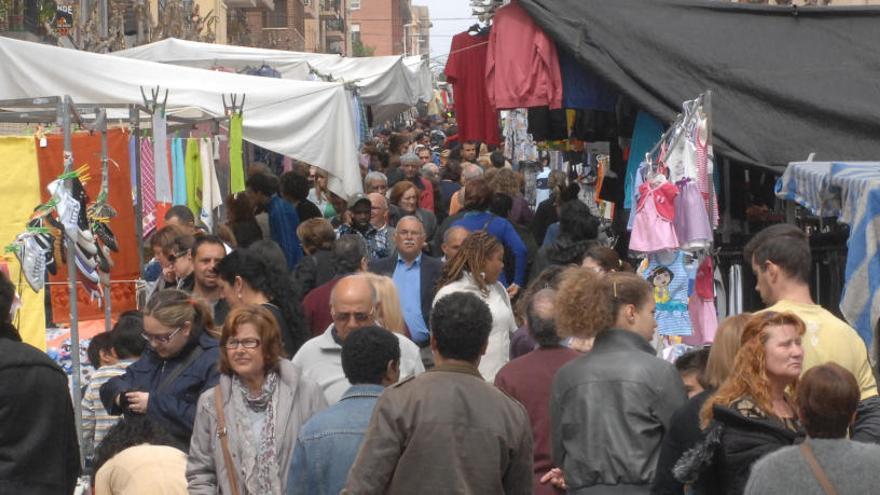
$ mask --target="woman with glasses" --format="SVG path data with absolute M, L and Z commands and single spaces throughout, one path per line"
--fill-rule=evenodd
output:
M 218 386 L 203 393 L 199 399 L 194 431 L 190 447 L 187 468 L 189 494 L 259 494 L 274 495 L 286 493 L 286 480 L 293 449 L 300 427 L 316 412 L 326 407 L 325 395 L 317 384 L 303 377 L 300 369 L 282 357 L 282 341 L 280 331 L 272 314 L 262 306 L 244 305 L 233 309 L 223 326 L 220 342 L 221 350 L 219 364 L 221 375 Z
M 416 216 L 422 223 L 424 227 L 425 233 L 427 239 L 432 239 L 434 235 L 437 225 L 437 219 L 433 212 L 420 207 L 420 191 L 414 183 L 407 180 L 401 180 L 392 187 L 389 192 L 389 200 L 393 207 L 392 219 L 392 223 L 395 227 L 398 220 L 406 216 Z
M 163 427 L 184 446 L 189 444 L 195 414 L 196 402 L 200 394 L 216 384 L 219 376 L 216 367 L 218 356 L 218 342 L 207 330 L 213 327 L 211 312 L 202 302 L 194 300 L 187 293 L 174 289 L 157 292 L 144 307 L 144 330 L 142 336 L 149 344 L 140 359 L 128 367 L 123 375 L 113 378 L 101 387 L 101 399 L 107 411 L 113 415 L 144 414 L 149 416 Z
M 177 280 L 176 288 L 187 292 L 191 292 L 194 286 L 194 268 L 191 250 L 195 241 L 194 237 L 190 235 L 185 235 L 176 237 L 170 246 L 170 251 L 166 256 L 173 270 Z

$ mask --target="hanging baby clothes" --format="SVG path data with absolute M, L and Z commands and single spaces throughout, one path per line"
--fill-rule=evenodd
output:
M 170 204 L 173 200 L 168 162 L 167 122 L 163 111 L 157 109 L 152 116 L 153 146 L 153 156 L 155 172 L 155 188 L 156 202 Z
M 689 337 L 684 337 L 683 341 L 687 344 L 695 346 L 711 344 L 714 340 L 718 325 L 717 311 L 715 306 L 714 273 L 713 263 L 711 257 L 706 257 L 698 268 L 694 288 L 694 292 L 689 302 L 689 313 L 693 328 L 693 334 Z
M 643 183 L 639 188 L 640 195 L 633 225 L 629 247 L 630 251 L 647 253 L 665 250 L 671 250 L 679 248 L 679 242 L 673 225 L 674 215 L 674 201 L 679 192 L 677 186 L 665 180 L 661 184 L 652 185 L 651 181 Z
M 654 253 L 648 257 L 648 266 L 643 275 L 652 287 L 652 291 L 656 305 L 655 317 L 658 327 L 658 333 L 662 335 L 687 336 L 692 334 L 691 322 L 688 310 L 688 292 L 690 275 L 686 262 L 686 254 L 682 251 Z
M 695 155 L 696 180 L 713 227 L 717 227 L 719 223 L 718 195 L 713 191 L 714 185 L 710 183 L 709 176 L 713 174 L 714 166 L 711 158 L 712 152 L 708 144 L 708 120 L 701 116 L 698 121 L 694 134 L 693 144 Z M 714 198 L 710 203 L 710 195 Z
M 155 182 L 155 171 L 153 159 L 153 147 L 150 138 L 141 138 L 140 142 L 141 148 L 141 168 L 142 214 L 143 234 L 145 238 L 156 228 L 157 224 L 156 195 Z
M 213 149 L 213 140 L 210 138 L 201 138 L 199 141 L 199 154 L 202 179 L 201 190 L 202 196 L 200 214 L 200 219 L 209 230 L 213 230 L 213 213 L 215 209 L 222 205 L 222 195 L 215 169 Z
M 187 191 L 187 205 L 194 215 L 200 215 L 201 209 L 201 198 L 202 174 L 201 163 L 199 153 L 199 142 L 197 138 L 190 138 L 186 139 L 185 159 L 186 185 Z
M 674 200 L 675 210 L 674 225 L 678 240 L 682 249 L 694 251 L 709 248 L 713 240 L 713 233 L 701 194 L 696 183 L 688 178 L 677 183 L 680 193 Z
M 235 113 L 230 117 L 229 138 L 229 157 L 230 175 L 231 193 L 234 194 L 245 190 L 245 184 L 243 163 L 242 144 L 243 117 L 241 113 Z
M 185 139 L 175 138 L 171 140 L 172 146 L 172 184 L 173 188 L 172 201 L 174 205 L 187 205 L 186 175 L 185 158 Z

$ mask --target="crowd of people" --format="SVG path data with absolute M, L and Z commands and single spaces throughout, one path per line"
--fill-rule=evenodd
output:
M 865 345 L 852 328 L 812 301 L 809 288 L 810 247 L 802 230 L 783 224 L 757 233 L 745 249 L 767 310 L 724 319 L 710 348 L 694 349 L 672 363 L 660 358 L 652 344 L 657 326 L 652 286 L 606 243 L 600 225 L 565 174 L 544 170 L 538 205 L 525 201 L 523 178 L 498 151 L 473 142 L 455 143 L 454 129 L 443 126 L 448 141 L 436 140 L 438 127 L 422 124 L 381 132 L 365 146 L 361 167 L 365 190 L 344 199 L 329 189 L 325 171 L 295 164 L 279 176 L 260 162 L 248 167 L 247 190 L 227 198 L 227 220 L 214 235 L 203 232 L 187 207 L 173 207 L 148 242 L 154 258 L 145 269 L 149 292 L 140 311 L 122 314 L 112 330 L 93 339 L 88 354 L 96 370 L 83 395 L 82 438 L 77 439 L 66 375 L 44 354 L 22 343 L 11 317 L 15 296 L 12 282 L 0 275 L 0 493 L 72 493 L 83 464 L 97 493 L 311 494 L 436 493 L 716 494 L 825 493 L 871 493 L 880 476 L 880 399 Z

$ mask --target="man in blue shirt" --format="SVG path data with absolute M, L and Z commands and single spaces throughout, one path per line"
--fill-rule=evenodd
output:
M 397 254 L 370 264 L 370 271 L 392 277 L 399 296 L 404 318 L 412 340 L 422 348 L 426 350 L 429 340 L 429 332 L 428 319 L 436 290 L 435 286 L 442 270 L 442 264 L 440 260 L 422 253 L 426 238 L 423 226 L 420 220 L 414 216 L 405 216 L 398 221 L 395 236 Z
M 247 182 L 247 188 L 254 198 L 256 203 L 268 212 L 271 238 L 281 247 L 287 261 L 287 271 L 292 270 L 302 257 L 302 251 L 296 232 L 299 222 L 299 217 L 295 207 L 290 203 L 279 196 L 279 183 L 277 178 L 263 174 L 257 174 L 250 177 Z
M 400 348 L 397 338 L 387 330 L 375 325 L 356 329 L 347 337 L 342 346 L 342 367 L 346 377 L 352 385 L 344 394 L 338 403 L 310 418 L 300 430 L 289 472 L 287 490 L 287 495 L 306 494 L 338 494 L 344 486 L 349 471 L 354 462 L 377 400 L 385 387 L 397 382 L 399 376 Z

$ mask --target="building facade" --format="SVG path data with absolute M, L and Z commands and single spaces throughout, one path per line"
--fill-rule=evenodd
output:
M 403 55 L 405 46 L 405 36 L 404 27 L 412 24 L 412 14 L 409 0 L 349 0 L 350 28 L 353 46 L 361 45 L 364 49 L 364 55 L 384 56 L 391 55 Z

